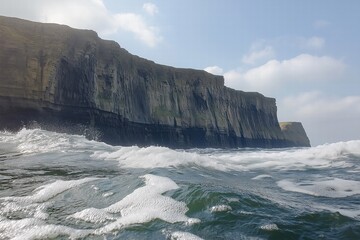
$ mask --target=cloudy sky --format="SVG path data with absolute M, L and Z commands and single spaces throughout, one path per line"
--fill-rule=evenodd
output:
M 225 77 L 225 84 L 232 88 L 248 91 L 256 91 L 277 99 L 279 121 L 301 121 L 306 129 L 313 146 L 324 143 L 360 139 L 360 1 L 356 0 L 339 1 L 335 0 L 305 0 L 301 1 L 273 0 L 160 0 L 149 1 L 133 0 L 31 0 L 0 0 L 0 15 L 13 16 L 36 21 L 62 23 L 77 28 L 96 30 L 102 38 L 114 40 L 132 53 L 152 60 L 159 63 L 179 67 L 202 69 Z

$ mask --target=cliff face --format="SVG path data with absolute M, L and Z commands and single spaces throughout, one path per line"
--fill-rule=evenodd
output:
M 67 129 L 79 133 L 83 131 L 102 140 L 116 144 L 134 144 L 145 145 L 156 144 L 174 147 L 276 147 L 294 146 L 298 144 L 286 138 L 281 130 L 277 119 L 275 99 L 265 97 L 258 93 L 249 93 L 233 90 L 224 86 L 224 79 L 199 70 L 181 69 L 160 65 L 130 54 L 115 42 L 100 39 L 95 32 L 87 30 L 76 30 L 63 25 L 38 23 L 0 16 L 0 127 L 14 129 L 35 120 L 45 128 L 56 128 Z
M 300 122 L 280 122 L 280 127 L 286 139 L 293 143 L 294 146 L 310 146 L 310 141 L 307 136 L 305 130 Z

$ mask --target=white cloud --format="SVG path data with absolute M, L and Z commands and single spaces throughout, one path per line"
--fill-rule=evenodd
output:
M 222 75 L 223 73 L 223 69 L 218 66 L 210 66 L 208 67 L 207 67 L 204 69 L 205 71 L 215 75 Z
M 311 49 L 320 49 L 324 47 L 325 45 L 325 39 L 322 39 L 324 38 L 314 36 L 308 39 L 304 39 L 302 42 L 303 47 Z
M 338 97 L 329 97 L 325 96 L 320 92 L 307 92 L 296 96 L 286 97 L 283 101 L 284 107 L 296 109 L 296 113 L 297 117 L 310 118 L 315 118 L 319 119 L 322 118 L 326 119 L 333 118 L 346 118 L 351 115 L 356 114 L 360 116 L 360 96 L 348 96 L 340 98 Z M 345 115 L 344 112 L 349 112 Z
M 155 4 L 151 3 L 144 3 L 143 6 L 143 10 L 144 8 L 145 12 L 152 16 L 153 16 L 159 12 L 158 8 Z
M 82 0 L 77 1 L 65 0 L 61 1 L 50 0 L 46 1 L 35 1 L 32 9 L 28 10 L 35 12 L 35 19 L 37 21 L 65 24 L 72 27 L 84 29 L 91 29 L 96 30 L 101 32 L 111 32 L 116 31 L 115 27 L 112 23 L 112 17 L 105 6 L 101 0 L 92 0 L 88 1 Z
M 158 43 L 162 41 L 162 37 L 158 34 L 159 30 L 155 27 L 147 26 L 145 22 L 141 16 L 133 13 L 127 13 L 125 14 L 118 14 L 114 16 L 117 26 L 123 30 L 128 31 L 134 33 L 136 37 L 146 44 L 151 47 L 155 47 Z
M 157 28 L 152 26 L 148 25 L 141 15 L 133 13 L 118 13 L 114 14 L 109 11 L 102 0 L 79 0 L 75 1 L 71 0 L 64 0 L 60 1 L 54 0 L 41 1 L 41 0 L 26 1 L 14 0 L 10 1 L 0 0 L 1 7 L 0 14 L 8 16 L 13 16 L 27 19 L 35 21 L 65 24 L 75 28 L 86 29 L 91 29 L 96 31 L 101 35 L 106 35 L 113 34 L 120 31 L 126 31 L 131 33 L 138 39 L 148 46 L 153 47 L 157 45 L 162 39 Z
M 334 142 L 342 140 L 348 140 L 359 139 L 360 133 L 360 125 L 358 124 L 360 117 L 360 96 L 346 96 L 342 97 L 334 96 L 328 96 L 318 91 L 307 92 L 294 96 L 287 97 L 279 101 L 279 120 L 293 120 L 302 121 L 307 128 L 307 132 L 310 138 L 315 145 L 324 143 L 328 141 Z
M 320 57 L 307 54 L 301 54 L 291 59 L 282 61 L 274 60 L 269 61 L 263 65 L 244 71 L 233 70 L 229 71 L 224 74 L 226 85 L 233 88 L 251 91 L 266 91 L 270 89 L 275 89 L 280 87 L 284 84 L 290 84 L 296 82 L 307 82 L 309 83 L 321 81 L 331 81 L 340 79 L 343 75 L 344 70 L 346 66 L 343 62 L 334 58 L 327 56 Z
M 253 49 L 250 53 L 243 56 L 242 61 L 243 63 L 252 65 L 257 63 L 262 60 L 267 60 L 273 58 L 275 55 L 275 53 L 272 47 L 270 46 L 266 46 L 266 47 L 260 50 L 257 50 Z

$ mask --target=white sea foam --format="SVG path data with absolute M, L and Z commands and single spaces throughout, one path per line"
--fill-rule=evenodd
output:
M 332 206 L 316 205 L 316 203 L 313 207 L 317 209 L 326 210 L 335 213 L 340 213 L 341 215 L 349 217 L 355 219 L 360 220 L 360 209 L 357 210 L 356 207 L 352 209 L 345 208 L 344 206 Z
M 19 152 L 28 154 L 35 153 L 39 153 L 57 151 L 65 152 L 66 151 L 81 151 L 85 149 L 112 149 L 112 147 L 104 143 L 93 141 L 87 140 L 84 136 L 78 135 L 68 135 L 70 134 L 52 132 L 40 129 L 28 129 L 24 128 L 16 133 L 0 132 L 0 142 L 11 144 L 15 144 Z
M 37 225 L 44 224 L 42 220 L 37 219 L 33 218 L 23 218 L 25 219 L 17 220 L 12 220 L 2 219 L 0 222 L 0 239 L 10 239 L 15 237 L 19 232 Z
M 49 200 L 61 193 L 65 191 L 78 186 L 87 182 L 93 181 L 98 178 L 85 178 L 83 179 L 66 181 L 58 180 L 52 183 L 44 185 L 34 190 L 35 192 L 33 195 L 20 197 L 6 197 L 0 198 L 0 215 L 7 216 L 20 215 L 27 219 L 28 218 L 40 219 L 44 220 L 48 218 L 49 214 L 47 213 L 47 209 L 53 204 Z
M 158 219 L 171 223 L 180 222 L 196 222 L 196 219 L 189 218 L 185 214 L 188 210 L 185 203 L 177 201 L 167 196 L 161 195 L 165 192 L 179 188 L 177 184 L 168 178 L 148 174 L 141 177 L 145 179 L 145 186 L 139 188 L 135 190 L 120 201 L 108 207 L 101 209 L 89 208 L 76 213 L 69 217 L 90 222 L 105 222 L 113 220 L 116 216 L 116 220 L 106 225 L 99 229 L 95 230 L 94 234 L 100 234 L 107 233 L 124 228 L 133 224 L 143 223 Z
M 272 178 L 272 176 L 271 175 L 263 174 L 262 175 L 258 175 L 258 176 L 252 178 L 252 180 L 259 180 L 267 178 Z
M 78 212 L 77 212 L 67 218 L 71 218 L 78 219 L 88 222 L 97 223 L 101 223 L 105 222 L 109 220 L 116 220 L 116 218 L 111 214 L 107 212 L 102 209 L 92 208 L 88 208 Z
M 136 189 L 120 201 L 103 209 L 89 208 L 83 210 L 75 213 L 68 217 L 68 219 L 76 219 L 89 222 L 106 224 L 104 226 L 94 230 L 79 230 L 64 226 L 47 224 L 43 221 L 47 216 L 46 210 L 51 204 L 50 200 L 55 196 L 69 189 L 84 183 L 96 180 L 98 178 L 86 178 L 78 180 L 64 181 L 60 180 L 40 187 L 36 189 L 33 195 L 21 197 L 8 197 L 2 198 L 1 216 L 7 216 L 12 213 L 19 212 L 26 215 L 24 219 L 20 220 L 9 220 L 2 218 L 0 222 L 0 226 L 1 238 L 28 239 L 32 239 L 53 238 L 61 235 L 65 235 L 71 238 L 80 238 L 92 234 L 106 234 L 126 227 L 135 224 L 143 223 L 158 219 L 171 223 L 180 222 L 190 225 L 200 222 L 200 219 L 189 218 L 185 214 L 188 210 L 185 203 L 177 201 L 167 196 L 161 195 L 168 191 L 178 189 L 178 185 L 169 178 L 148 174 L 143 176 L 145 186 Z
M 242 210 L 238 212 L 241 214 L 244 215 L 254 215 L 254 213 L 253 212 L 245 211 Z
M 241 200 L 239 198 L 233 197 L 226 197 L 226 200 L 231 203 L 232 202 L 238 202 Z
M 210 211 L 214 213 L 215 212 L 225 212 L 230 211 L 232 210 L 231 206 L 227 205 L 217 205 L 212 207 L 211 206 Z
M 347 180 L 336 178 L 321 180 L 310 180 L 299 182 L 294 182 L 290 180 L 282 180 L 277 182 L 278 186 L 287 191 L 297 192 L 315 196 L 320 196 L 334 198 L 340 198 L 360 194 L 360 181 Z
M 38 129 L 30 130 L 23 129 L 17 134 L 0 132 L 0 142 L 9 143 L 17 152 L 32 154 L 55 151 L 67 152 L 86 151 L 91 157 L 93 161 L 106 160 L 118 162 L 122 168 L 169 168 L 186 166 L 200 169 L 198 177 L 207 179 L 213 176 L 200 168 L 209 168 L 224 171 L 247 171 L 264 173 L 263 168 L 267 173 L 273 170 L 293 170 L 300 171 L 308 169 L 341 168 L 348 172 L 356 173 L 359 169 L 352 156 L 360 156 L 360 141 L 341 142 L 308 148 L 273 150 L 234 150 L 230 151 L 206 150 L 173 150 L 162 147 L 113 147 L 105 144 L 87 140 L 81 136 L 53 133 Z M 21 239 L 50 238 L 64 235 L 72 238 L 85 236 L 89 234 L 107 234 L 136 224 L 140 224 L 159 219 L 170 223 L 181 222 L 187 225 L 199 223 L 199 219 L 189 218 L 186 214 L 188 209 L 185 203 L 166 196 L 165 192 L 178 189 L 178 185 L 169 178 L 152 175 L 144 175 L 145 185 L 136 189 L 121 200 L 107 207 L 99 209 L 88 206 L 84 209 L 71 215 L 66 221 L 75 222 L 83 221 L 96 223 L 100 224 L 100 228 L 85 231 L 59 225 L 50 225 L 46 222 L 49 217 L 47 210 L 55 203 L 54 198 L 64 192 L 98 178 L 89 178 L 67 181 L 58 180 L 38 188 L 28 196 L 18 196 L 0 198 L 0 239 L 7 239 L 14 238 Z M 307 178 L 300 173 L 297 177 L 289 173 L 288 178 L 277 182 L 278 186 L 287 191 L 297 192 L 317 196 L 336 198 L 341 198 L 360 194 L 360 182 L 335 178 L 320 178 L 321 174 Z M 321 209 L 339 213 L 356 219 L 360 219 L 360 212 L 356 210 L 356 206 L 341 206 L 341 203 L 335 205 L 331 204 L 322 206 L 310 206 L 316 209 Z M 103 199 L 113 193 L 104 191 L 101 184 L 93 186 L 92 193 L 104 202 L 113 201 L 117 194 L 107 199 Z M 5 169 L 1 178 L 5 179 L 9 175 L 28 173 L 26 169 Z M 267 231 L 277 230 L 271 223 L 259 227 Z M 191 239 L 190 235 L 173 234 L 175 239 Z M 262 174 L 251 179 L 255 180 L 270 178 L 270 175 Z M 213 207 L 215 212 L 226 207 L 219 205 Z M 273 171 L 274 180 L 278 178 L 277 171 Z M 240 214 L 255 214 L 255 213 L 239 211 Z M 331 173 L 327 176 L 341 176 Z M 14 218 L 24 218 L 20 220 L 9 220 Z M 298 176 L 306 180 L 296 180 Z M 5 163 L 12 162 L 5 158 Z
M 159 147 L 153 146 L 141 148 L 136 146 L 130 147 L 120 147 L 117 151 L 111 152 L 101 151 L 97 151 L 90 156 L 95 159 L 112 160 L 118 161 L 121 167 L 132 168 L 164 168 L 175 167 L 183 165 L 195 164 L 201 166 L 217 168 L 221 170 L 227 170 L 223 163 L 219 163 L 215 161 L 211 161 L 207 156 L 203 156 L 196 153 L 188 152 L 181 150 L 174 150 L 164 147 Z
M 121 147 L 114 151 L 96 151 L 90 156 L 94 159 L 98 159 L 118 161 L 121 167 L 130 168 L 155 168 L 159 167 L 164 168 L 177 167 L 183 165 L 194 165 L 224 171 L 230 171 L 235 170 L 240 171 L 244 171 L 260 169 L 266 169 L 285 170 L 315 168 L 315 169 L 339 167 L 340 168 L 350 168 L 354 166 L 345 159 L 351 155 L 360 156 L 360 141 L 350 141 L 324 145 L 311 148 L 288 149 L 282 150 L 253 150 L 249 151 L 211 152 L 200 153 L 197 151 L 172 150 L 164 147 L 152 147 L 140 148 L 135 146 L 131 147 Z
M 242 151 L 238 152 L 216 153 L 211 157 L 220 159 L 233 167 L 234 170 L 274 169 L 279 170 L 296 170 L 310 168 L 330 168 L 335 167 L 346 168 L 353 167 L 353 165 L 345 160 L 349 155 L 360 156 L 360 140 L 355 141 L 342 142 L 331 144 L 327 144 L 315 147 L 309 148 L 290 149 L 278 150 Z
M 20 214 L 25 218 L 18 220 L 9 220 L 3 217 L 0 222 L 0 239 L 17 239 L 21 240 L 30 239 L 37 239 L 54 238 L 61 235 L 67 235 L 71 238 L 79 238 L 91 233 L 88 231 L 78 230 L 68 227 L 57 225 L 51 225 L 45 224 L 44 220 L 48 218 L 48 214 L 46 211 L 52 203 L 48 201 L 57 195 L 69 189 L 80 185 L 84 183 L 96 180 L 98 178 L 83 178 L 85 179 L 66 181 L 58 180 L 52 183 L 40 187 L 36 189 L 33 195 L 21 197 L 7 197 L 1 198 L 0 208 L 0 215 L 5 216 L 11 216 L 14 214 Z
M 63 180 L 56 180 L 55 182 L 47 184 L 35 189 L 33 195 L 21 197 L 8 197 L 0 198 L 1 199 L 7 201 L 27 202 L 34 203 L 38 203 L 45 202 L 59 194 L 65 191 L 78 186 L 85 183 L 92 181 L 98 180 L 100 178 L 82 178 L 84 179 L 74 180 L 65 181 Z
M 44 239 L 55 238 L 59 236 L 67 235 L 71 239 L 76 239 L 83 238 L 91 233 L 91 231 L 89 230 L 82 230 L 74 229 L 69 227 L 58 225 L 54 225 L 42 224 L 44 225 L 40 225 L 32 226 L 28 228 L 22 229 L 22 231 L 17 230 L 17 232 L 16 236 L 11 239 L 14 240 L 27 240 Z
M 343 168 L 350 168 L 355 166 L 350 162 L 345 159 L 351 155 L 360 156 L 360 140 L 321 145 L 316 147 L 308 148 L 274 150 L 224 151 L 202 151 L 193 150 L 189 151 L 179 150 L 172 150 L 168 148 L 151 146 L 142 148 L 134 146 L 130 147 L 116 147 L 110 146 L 104 143 L 86 140 L 83 136 L 63 134 L 46 131 L 39 129 L 23 129 L 15 134 L 4 132 L 0 132 L 0 142 L 15 144 L 21 153 L 30 153 L 56 151 L 88 151 L 93 159 L 118 161 L 120 166 L 126 168 L 167 168 L 178 167 L 182 165 L 196 165 L 202 167 L 210 168 L 222 171 L 245 171 L 259 169 L 266 169 L 285 170 L 315 168 L 330 168 L 334 167 Z
M 260 226 L 260 229 L 266 231 L 272 231 L 279 230 L 279 229 L 277 225 L 273 223 L 269 224 L 267 224 Z
M 107 197 L 111 196 L 115 193 L 111 192 L 105 192 L 107 193 L 103 193 L 102 196 L 106 198 Z
M 46 212 L 47 209 L 50 205 L 50 203 L 45 203 L 37 204 L 39 203 L 30 204 L 27 202 L 21 202 L 5 201 L 0 203 L 1 208 L 0 210 L 0 214 L 5 216 L 6 215 L 8 216 L 16 213 L 19 214 L 19 213 L 27 217 L 32 217 L 40 219 L 44 219 L 48 218 L 48 214 Z
M 201 238 L 195 235 L 188 232 L 179 231 L 175 231 L 177 232 L 174 232 L 167 234 L 167 237 L 171 240 L 201 240 L 204 238 Z
M 40 239 L 44 239 L 55 238 L 59 236 L 66 235 L 73 239 L 82 238 L 90 234 L 92 232 L 89 230 L 79 230 L 64 226 L 58 225 L 51 225 L 47 224 L 43 221 L 35 218 L 26 218 L 19 220 L 4 220 L 0 221 L 0 239 L 25 240 Z
M 195 225 L 193 224 L 197 224 L 201 222 L 201 220 L 197 218 L 188 218 L 188 219 L 185 223 L 185 225 L 190 226 Z
M 81 238 L 93 232 L 89 230 L 79 230 L 64 226 L 47 224 L 43 220 L 48 219 L 48 214 L 46 211 L 52 204 L 49 200 L 61 193 L 65 191 L 85 183 L 95 180 L 99 178 L 85 178 L 83 179 L 66 181 L 58 180 L 52 183 L 44 185 L 34 190 L 34 194 L 29 196 L 17 197 L 7 197 L 1 198 L 1 204 L 0 214 L 3 216 L 10 216 L 13 214 L 20 214 L 25 218 L 18 220 L 9 220 L 6 218 L 2 218 L 0 222 L 0 239 L 17 239 L 21 240 L 30 239 L 41 239 L 54 238 L 58 236 L 65 235 L 69 236 L 72 239 Z

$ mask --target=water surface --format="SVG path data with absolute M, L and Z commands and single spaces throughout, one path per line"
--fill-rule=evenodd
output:
M 154 146 L 145 148 L 112 146 L 99 142 L 86 140 L 83 136 L 63 134 L 36 129 L 24 129 L 17 133 L 0 132 L 0 239 L 227 239 L 360 239 L 360 141 L 342 142 L 310 148 L 296 148 L 269 150 L 259 149 L 240 149 L 230 150 L 208 149 L 175 150 Z

